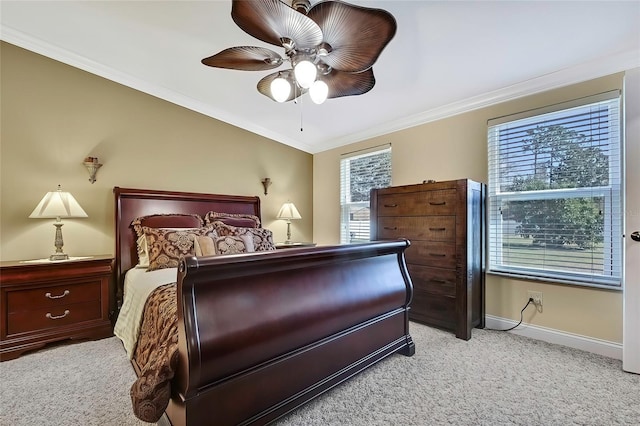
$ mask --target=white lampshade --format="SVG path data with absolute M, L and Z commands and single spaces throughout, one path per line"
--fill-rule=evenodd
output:
M 80 218 L 89 217 L 72 195 L 68 192 L 63 192 L 59 185 L 57 191 L 49 192 L 45 195 L 33 211 L 29 216 L 29 218 Z
M 285 102 L 289 98 L 291 90 L 291 85 L 287 79 L 279 77 L 272 81 L 270 87 L 273 98 L 278 102 Z
M 301 219 L 301 216 L 294 204 L 288 201 L 289 202 L 284 203 L 279 211 L 277 215 L 277 219 L 286 220 L 287 224 L 287 239 L 284 243 L 291 243 L 291 227 L 290 227 L 292 219 Z
M 321 104 L 327 99 L 328 93 L 328 87 L 325 82 L 320 80 L 316 80 L 309 89 L 309 94 L 312 100 L 316 104 Z
M 59 184 L 57 191 L 47 193 L 29 216 L 29 218 L 56 218 L 54 225 L 56 227 L 55 242 L 56 251 L 48 258 L 53 261 L 65 260 L 70 257 L 62 251 L 63 247 L 62 226 L 61 218 L 84 218 L 89 216 L 86 213 L 75 199 L 70 193 L 62 191 Z
M 277 214 L 277 219 L 291 220 L 292 219 L 301 219 L 301 216 L 294 204 L 290 202 L 285 202 Z
M 307 60 L 302 60 L 295 65 L 294 69 L 294 73 L 297 83 L 303 88 L 308 88 L 312 85 L 316 78 L 317 72 L 316 66 L 311 62 Z

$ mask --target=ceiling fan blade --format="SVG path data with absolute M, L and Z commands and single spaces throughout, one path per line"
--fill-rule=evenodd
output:
M 282 75 L 282 76 L 289 79 L 291 84 L 291 92 L 289 96 L 285 101 L 286 102 L 290 101 L 298 97 L 307 92 L 307 89 L 302 89 L 296 85 L 292 83 L 293 77 L 293 70 L 285 70 L 281 72 L 277 72 L 269 75 L 263 78 L 258 82 L 257 87 L 258 91 L 262 94 L 277 102 L 273 97 L 271 93 L 271 82 L 279 76 Z
M 327 85 L 329 87 L 328 98 L 335 98 L 347 96 L 360 95 L 369 91 L 375 86 L 375 79 L 372 68 L 370 68 L 362 72 L 356 73 L 343 72 L 334 69 L 327 75 L 321 77 L 322 79 Z
M 394 36 L 397 28 L 395 17 L 385 10 L 362 7 L 335 1 L 325 1 L 317 4 L 309 10 L 308 17 L 315 21 L 321 29 L 323 36 L 323 41 L 329 44 L 332 50 L 325 56 L 321 60 L 335 69 L 350 72 L 359 72 L 370 68 L 375 62 L 384 48 Z
M 202 59 L 201 63 L 212 67 L 252 71 L 261 71 L 276 68 L 283 63 L 283 59 L 275 52 L 266 48 L 250 46 L 241 46 L 228 48 L 212 56 Z
M 263 0 L 257 1 L 233 0 L 231 16 L 238 26 L 247 33 L 258 39 L 271 44 L 279 46 L 283 45 L 283 38 L 289 38 L 295 42 L 296 48 L 301 49 L 311 49 L 322 42 L 322 32 L 317 24 L 306 16 L 279 0 Z

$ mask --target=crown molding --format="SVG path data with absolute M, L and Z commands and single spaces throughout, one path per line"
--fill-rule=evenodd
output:
M 302 142 L 288 138 L 284 139 L 282 135 L 248 121 L 239 119 L 224 110 L 213 108 L 205 103 L 158 85 L 150 83 L 114 69 L 103 64 L 86 58 L 82 56 L 44 41 L 25 34 L 4 25 L 0 25 L 0 39 L 17 46 L 112 81 L 199 113 L 242 129 L 312 154 L 312 147 Z
M 120 72 L 100 63 L 88 59 L 67 50 L 30 36 L 5 25 L 0 25 L 0 39 L 39 54 L 137 90 L 265 137 L 311 154 L 317 153 L 435 121 L 526 96 L 635 68 L 640 66 L 640 50 L 630 50 L 605 58 L 600 58 L 575 67 L 567 68 L 493 91 L 452 103 L 380 125 L 358 133 L 327 141 L 320 146 L 312 146 L 301 141 L 283 137 L 282 135 L 248 121 L 241 120 L 225 111 L 214 108 L 202 102 L 163 87 L 149 83 L 125 73 Z
M 406 129 L 486 107 L 569 85 L 640 67 L 640 50 L 630 50 L 605 58 L 601 58 L 573 67 L 564 69 L 496 90 L 406 117 L 402 119 L 386 123 L 363 132 L 353 134 L 334 140 L 324 145 L 323 150 L 327 150 Z

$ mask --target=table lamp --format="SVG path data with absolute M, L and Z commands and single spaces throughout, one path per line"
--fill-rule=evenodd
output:
M 59 184 L 57 191 L 49 192 L 45 195 L 30 215 L 29 218 L 56 218 L 54 225 L 56 227 L 55 240 L 56 252 L 49 257 L 49 260 L 65 260 L 69 258 L 63 251 L 63 240 L 61 228 L 63 224 L 61 218 L 84 218 L 88 216 L 72 195 L 68 192 L 63 192 Z
M 301 219 L 301 216 L 294 204 L 288 201 L 288 202 L 284 203 L 277 215 L 277 219 L 286 220 L 287 224 L 287 239 L 284 244 L 292 244 L 291 237 L 290 225 L 292 219 Z

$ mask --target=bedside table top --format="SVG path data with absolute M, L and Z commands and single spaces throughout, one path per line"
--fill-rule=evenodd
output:
M 33 265 L 49 265 L 49 266 L 74 263 L 78 262 L 95 261 L 111 260 L 115 257 L 111 255 L 91 255 L 87 256 L 83 256 L 71 257 L 66 260 L 62 260 L 52 261 L 47 258 L 39 259 L 4 261 L 0 261 L 0 267 L 3 268 L 17 267 Z

